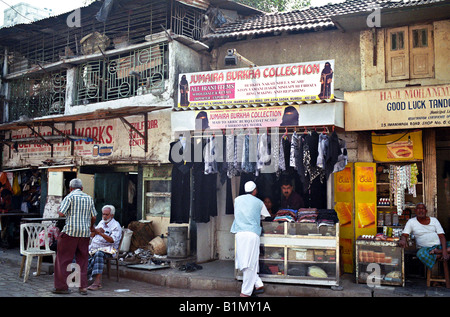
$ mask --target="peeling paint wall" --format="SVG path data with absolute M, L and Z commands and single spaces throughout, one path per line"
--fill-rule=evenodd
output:
M 306 62 L 311 61 L 318 61 L 330 59 L 335 59 L 335 65 L 334 76 L 335 82 L 335 90 L 348 91 L 356 91 L 361 89 L 361 70 L 359 42 L 359 32 L 349 32 L 343 33 L 337 30 L 288 35 L 277 36 L 266 38 L 252 39 L 227 43 L 216 49 L 217 58 L 215 64 L 211 66 L 217 69 L 232 68 L 228 66 L 224 66 L 224 58 L 227 53 L 227 49 L 235 48 L 241 55 L 253 62 L 259 66 Z M 236 68 L 246 67 L 245 64 L 239 63 Z

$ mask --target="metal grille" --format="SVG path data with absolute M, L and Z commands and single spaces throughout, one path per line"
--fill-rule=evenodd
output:
M 151 46 L 147 48 L 137 50 L 124 54 L 118 55 L 98 61 L 87 63 L 78 67 L 76 105 L 82 105 L 104 101 L 120 99 L 153 92 L 164 90 L 164 81 L 167 77 L 168 69 L 167 60 L 164 55 L 167 51 L 167 43 L 164 43 Z
M 10 98 L 9 105 L 9 111 L 10 121 L 18 120 L 21 116 L 25 116 L 29 118 L 33 118 L 55 114 L 63 114 L 65 106 L 66 82 L 66 71 L 47 73 L 38 78 L 25 77 L 11 82 Z
M 172 18 L 172 22 L 173 32 L 176 34 L 183 35 L 193 39 L 198 40 L 202 37 L 202 21 L 205 14 L 196 9 L 185 6 L 178 4 L 174 5 L 174 10 Z

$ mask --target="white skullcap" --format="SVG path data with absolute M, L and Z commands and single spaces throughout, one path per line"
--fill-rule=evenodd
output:
M 244 188 L 246 193 L 251 193 L 256 188 L 256 184 L 252 181 L 248 181 L 247 183 L 246 181 Z

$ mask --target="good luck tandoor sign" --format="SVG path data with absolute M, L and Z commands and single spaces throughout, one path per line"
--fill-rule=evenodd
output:
M 345 115 L 345 127 L 346 131 L 382 130 L 393 129 L 418 129 L 434 127 L 450 127 L 450 85 L 409 87 L 366 91 L 346 92 L 343 98 L 346 100 Z

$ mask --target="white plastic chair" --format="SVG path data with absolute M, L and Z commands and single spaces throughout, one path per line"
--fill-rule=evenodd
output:
M 53 256 L 53 265 L 55 262 L 56 252 L 51 250 L 50 251 L 48 232 L 48 224 L 34 223 L 29 223 L 25 224 L 20 224 L 20 252 L 22 256 L 21 269 L 20 267 L 19 278 L 22 274 L 25 265 L 24 283 L 26 282 L 29 276 L 32 261 L 34 256 L 38 257 L 37 271 L 37 275 L 40 275 L 42 260 L 43 256 Z M 45 249 L 41 249 L 39 241 L 39 233 L 44 230 Z

